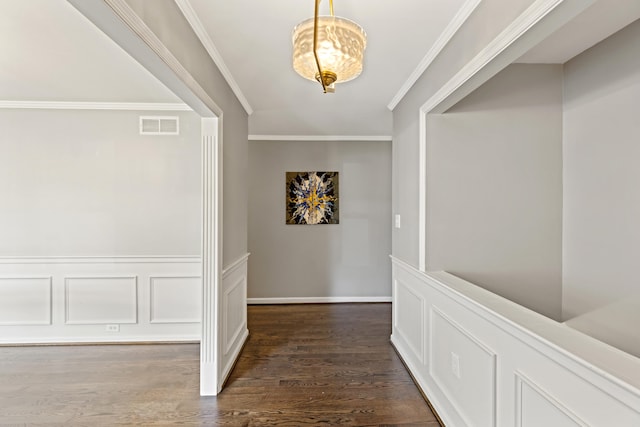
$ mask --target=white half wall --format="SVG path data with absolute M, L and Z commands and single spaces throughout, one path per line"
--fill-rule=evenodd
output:
M 318 298 L 339 298 L 359 300 L 366 298 L 390 297 L 390 264 L 388 258 L 391 248 L 391 144 L 387 141 L 356 142 L 352 141 L 301 142 L 293 141 L 251 141 L 249 153 L 250 164 L 249 171 L 250 194 L 249 209 L 249 249 L 252 255 L 249 267 L 249 301 L 264 302 L 270 299 L 274 301 L 309 302 Z M 286 212 L 285 173 L 303 171 L 339 171 L 340 223 L 328 225 L 285 225 Z
M 220 346 L 219 354 L 221 359 L 218 365 L 221 370 L 219 376 L 221 385 L 231 372 L 238 357 L 249 335 L 247 320 L 247 279 L 249 254 L 245 254 L 223 269 L 222 277 L 222 289 L 220 293 L 222 301 L 219 305 L 221 311 L 219 332 L 220 336 L 218 341 Z
M 201 261 L 199 257 L 172 257 L 149 256 L 141 257 L 0 257 L 0 344 L 62 343 L 201 341 L 202 296 Z M 222 297 L 220 313 L 221 379 L 228 375 L 248 335 L 246 307 L 248 253 L 223 269 L 222 276 Z
M 632 427 L 640 425 L 640 360 L 474 285 L 445 272 L 423 273 L 399 260 L 393 259 L 394 297 L 391 340 L 416 380 L 447 427 L 475 426 L 528 427 L 550 426 L 557 427 L 607 427 L 611 426 Z

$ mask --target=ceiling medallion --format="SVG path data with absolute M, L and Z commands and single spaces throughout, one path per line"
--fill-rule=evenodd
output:
M 315 0 L 315 8 L 314 17 L 306 20 L 297 25 L 293 30 L 293 69 L 304 78 L 321 83 L 324 93 L 335 93 L 335 84 L 350 81 L 361 74 L 363 66 L 363 54 L 366 47 L 366 32 L 356 23 L 347 19 L 334 16 L 333 5 L 333 0 L 329 0 L 330 6 L 330 16 L 318 16 L 320 0 Z

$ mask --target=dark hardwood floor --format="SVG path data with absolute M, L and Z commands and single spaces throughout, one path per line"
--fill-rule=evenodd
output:
M 222 393 L 215 397 L 199 397 L 199 346 L 194 344 L 74 346 L 22 347 L 0 347 L 0 426 L 103 426 L 126 425 L 153 426 L 162 425 L 287 426 L 321 425 L 328 426 L 411 426 L 434 427 L 439 425 L 389 343 L 391 308 L 389 304 L 324 304 L 314 305 L 249 306 L 250 337 Z

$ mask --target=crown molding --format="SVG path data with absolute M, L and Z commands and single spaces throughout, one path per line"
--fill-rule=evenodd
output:
M 389 110 L 393 111 L 397 105 L 404 97 L 415 83 L 426 70 L 468 18 L 482 0 L 467 0 L 458 11 L 418 65 L 390 102 L 387 106 Z
M 156 111 L 194 111 L 187 104 L 181 103 L 140 103 L 118 102 L 76 102 L 54 101 L 4 101 L 0 100 L 0 109 L 41 109 L 64 110 L 101 110 Z
M 195 33 L 216 65 L 243 107 L 248 115 L 252 114 L 253 110 L 231 73 L 214 43 L 205 29 L 189 0 L 174 0 L 176 4 Z
M 137 14 L 125 0 L 66 0 L 71 4 L 81 13 L 139 62 L 175 94 L 189 105 L 192 109 L 203 117 L 222 116 L 222 110 L 157 36 Z
M 388 135 L 260 135 L 251 134 L 247 137 L 251 141 L 392 141 L 392 136 Z
M 526 10 L 520 15 L 470 61 L 432 96 L 421 106 L 420 111 L 422 114 L 432 112 L 437 107 L 457 90 L 470 80 L 508 48 L 516 42 L 524 34 L 566 0 L 537 0 Z

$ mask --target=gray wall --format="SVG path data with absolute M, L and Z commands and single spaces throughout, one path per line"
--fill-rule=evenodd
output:
M 562 251 L 562 65 L 510 65 L 453 108 L 442 115 L 429 115 L 427 125 L 427 270 L 446 270 L 549 317 L 560 319 L 561 309 Z
M 0 149 L 0 199 L 3 207 L 0 211 L 0 256 L 61 256 L 200 255 L 200 118 L 194 113 L 119 111 L 37 110 L 0 110 L 0 128 L 3 134 Z M 139 115 L 170 115 L 180 117 L 180 136 L 140 136 Z
M 127 0 L 127 2 L 223 111 L 223 143 L 224 147 L 223 158 L 223 180 L 224 184 L 223 195 L 223 265 L 227 266 L 247 253 L 247 203 L 248 191 L 247 170 L 248 148 L 248 117 L 242 106 L 173 0 Z
M 418 154 L 419 126 L 419 108 L 465 65 L 518 16 L 532 4 L 534 0 L 516 0 L 506 2 L 502 0 L 483 0 L 431 65 L 416 82 L 407 94 L 394 110 L 393 119 L 393 212 L 402 216 L 402 228 L 393 230 L 393 255 L 415 267 L 419 265 L 418 254 L 418 198 L 419 158 Z
M 563 316 L 568 318 L 588 312 L 640 292 L 637 270 L 640 252 L 640 49 L 640 20 L 636 22 L 565 64 L 564 149 L 564 271 Z
M 389 142 L 281 142 L 251 141 L 250 147 L 249 249 L 250 253 L 248 293 L 249 298 L 391 296 L 391 276 L 389 255 L 391 248 L 391 147 Z M 285 225 L 285 175 L 286 171 L 339 171 L 340 223 L 336 225 Z

